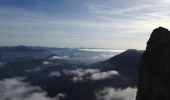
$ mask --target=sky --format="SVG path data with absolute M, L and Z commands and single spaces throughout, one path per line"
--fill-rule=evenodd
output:
M 170 0 L 106 0 L 0 0 L 0 46 L 9 46 L 22 45 L 35 46 L 58 47 L 67 47 L 102 48 L 125 49 L 133 48 L 136 49 L 145 49 L 147 41 L 153 29 L 162 26 L 166 28 L 170 28 L 170 11 L 169 13 L 170 5 Z

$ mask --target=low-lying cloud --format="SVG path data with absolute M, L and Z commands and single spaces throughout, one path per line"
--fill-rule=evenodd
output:
M 49 60 L 53 60 L 60 59 L 69 59 L 69 57 L 67 56 L 53 56 L 49 58 Z
M 48 61 L 44 61 L 43 63 L 42 61 L 42 64 L 47 65 L 52 63 Z
M 73 79 L 73 82 L 81 81 L 86 80 L 101 80 L 109 78 L 113 78 L 111 77 L 115 76 L 119 74 L 118 72 L 113 70 L 109 71 L 102 72 L 101 70 L 97 69 L 87 69 L 77 68 L 79 69 L 69 70 L 63 70 L 63 74 L 64 73 L 67 75 L 73 76 L 72 81 Z
M 128 87 L 124 89 L 116 89 L 111 87 L 107 87 L 109 88 L 106 88 L 102 90 L 98 91 L 95 93 L 96 95 L 97 100 L 135 100 L 136 96 L 137 89 L 135 88 Z
M 63 70 L 64 73 L 68 75 L 73 75 L 80 76 L 84 76 L 88 74 L 91 74 L 96 73 L 101 71 L 98 69 L 88 69 L 76 68 L 78 69 L 68 70 Z
M 8 78 L 10 79 L 5 79 L 0 81 L 0 100 L 61 100 L 66 97 L 66 95 L 62 93 L 58 93 L 55 97 L 52 98 L 47 96 L 47 92 L 43 91 L 40 87 L 36 86 L 33 86 L 31 85 L 27 82 L 22 82 L 23 78 Z
M 6 63 L 0 61 L 0 67 L 3 67 Z
M 94 73 L 89 77 L 93 80 L 100 80 L 113 77 L 114 75 L 118 75 L 119 73 L 116 71 L 108 71 L 106 72 L 100 72 Z
M 60 77 L 61 75 L 61 73 L 57 71 L 52 71 L 49 75 L 49 76 L 53 76 Z
M 80 49 L 78 50 L 85 51 L 98 52 L 121 52 L 119 53 L 126 51 L 124 50 L 119 50 L 107 49 Z

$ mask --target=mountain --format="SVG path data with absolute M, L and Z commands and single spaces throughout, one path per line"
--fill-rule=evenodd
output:
M 109 63 L 113 65 L 115 65 L 115 67 L 118 67 L 121 68 L 119 67 L 124 68 L 137 68 L 139 65 L 140 58 L 142 53 L 142 51 L 140 51 L 133 49 L 129 49 L 124 52 L 109 59 L 105 61 L 105 63 Z
M 113 65 L 115 70 L 116 70 L 121 73 L 124 77 L 125 77 L 130 81 L 127 83 L 130 83 L 134 85 L 135 86 L 136 86 L 138 78 L 137 74 L 138 75 L 139 64 L 141 56 L 143 53 L 143 51 L 141 51 L 133 49 L 130 49 L 122 53 L 107 60 L 104 62 L 110 65 Z
M 143 51 L 139 50 L 131 49 L 129 49 L 124 52 L 113 57 L 105 61 L 100 62 L 90 65 L 94 68 L 99 68 L 103 70 L 115 70 L 117 71 L 121 74 L 122 78 L 120 79 L 123 79 L 127 86 L 128 85 L 135 86 L 137 85 L 138 75 L 139 62 L 142 54 L 143 54 Z
M 170 100 L 170 78 L 169 80 L 170 72 L 170 32 L 169 30 L 162 27 L 161 27 L 154 29 L 151 35 L 149 41 L 148 39 L 146 50 L 142 56 L 139 70 L 139 74 L 138 89 L 136 100 Z
M 22 61 L 26 60 L 39 59 L 44 57 L 48 55 L 49 55 L 49 51 L 48 50 L 44 48 L 40 48 L 27 46 L 22 46 L 22 45 L 20 46 L 15 46 L 11 47 L 3 46 L 5 47 L 0 47 L 0 61 L 8 62 L 15 61 Z
M 41 47 L 19 46 L 13 47 L 0 47 L 0 84 L 4 80 L 9 79 L 24 78 L 24 82 L 31 84 L 31 85 L 40 87 L 44 91 L 46 92 L 49 97 L 55 97 L 59 93 L 66 94 L 66 98 L 61 100 L 98 100 L 98 95 L 101 95 L 101 97 L 105 97 L 102 92 L 109 88 L 106 92 L 108 92 L 113 89 L 115 93 L 125 92 L 126 93 L 130 91 L 131 92 L 127 94 L 134 93 L 136 89 L 138 63 L 141 55 L 143 51 L 141 51 L 130 49 L 118 55 L 114 56 L 115 54 L 108 52 L 98 52 L 84 51 L 76 49 L 64 48 L 53 48 Z M 81 62 L 85 60 L 87 62 L 102 61 L 95 64 Z M 116 98 L 118 97 L 113 97 L 113 100 L 118 99 L 123 97 Z M 104 57 L 105 60 L 100 60 L 101 57 Z M 107 59 L 112 56 L 113 58 Z

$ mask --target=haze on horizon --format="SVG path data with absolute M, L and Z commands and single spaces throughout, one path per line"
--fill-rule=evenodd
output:
M 170 28 L 170 21 L 169 17 L 170 15 L 169 11 L 170 7 L 170 1 L 166 0 L 103 0 L 0 0 L 0 46 L 8 45 L 6 46 L 21 45 L 38 46 L 61 47 L 80 47 L 103 48 L 128 49 L 129 48 L 141 49 L 145 49 L 146 42 L 148 39 L 152 30 L 160 26 Z

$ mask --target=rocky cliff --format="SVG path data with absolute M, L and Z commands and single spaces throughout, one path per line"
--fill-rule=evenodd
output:
M 136 100 L 170 100 L 170 31 L 162 27 L 161 27 L 154 29 L 151 35 L 149 41 L 148 39 L 146 50 L 143 55 L 142 55 L 140 64 L 139 73 L 138 90 Z

